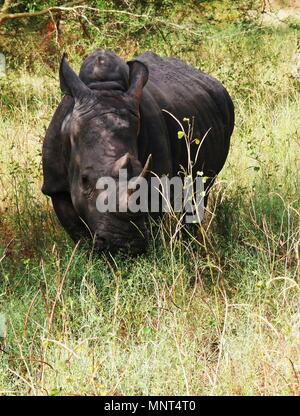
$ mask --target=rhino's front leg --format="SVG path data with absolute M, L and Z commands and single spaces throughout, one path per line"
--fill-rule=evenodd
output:
M 51 196 L 53 207 L 58 218 L 61 224 L 73 240 L 74 242 L 78 242 L 81 239 L 91 238 L 88 230 L 77 214 L 73 206 L 70 195 L 67 193 L 58 193 Z

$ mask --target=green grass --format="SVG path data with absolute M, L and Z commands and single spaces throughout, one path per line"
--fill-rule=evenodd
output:
M 145 31 L 135 36 L 126 36 L 126 30 L 112 38 L 82 42 L 87 52 L 99 45 L 113 48 L 127 59 L 149 48 L 161 54 L 176 55 L 222 80 L 234 99 L 236 110 L 236 125 L 229 157 L 212 194 L 205 238 L 180 238 L 172 233 L 168 217 L 159 225 L 151 223 L 152 237 L 148 255 L 131 259 L 125 255 L 93 257 L 81 247 L 74 247 L 56 221 L 49 203 L 41 193 L 41 144 L 45 129 L 60 98 L 56 68 L 49 69 L 38 58 L 29 72 L 27 64 L 13 71 L 13 60 L 7 79 L 1 80 L 0 123 L 0 151 L 1 209 L 0 232 L 1 250 L 0 313 L 6 317 L 7 335 L 0 339 L 0 394 L 45 395 L 128 394 L 257 395 L 300 395 L 300 301 L 299 260 L 300 222 L 299 133 L 300 84 L 291 74 L 299 33 L 296 28 L 275 29 L 232 24 L 205 27 L 203 38 L 196 38 L 188 33 L 165 29 L 166 42 L 159 31 Z M 70 61 L 78 68 L 81 59 L 69 45 Z

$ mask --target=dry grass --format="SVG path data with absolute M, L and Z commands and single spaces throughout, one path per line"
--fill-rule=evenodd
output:
M 274 31 L 251 31 L 242 35 L 239 28 L 230 25 L 223 37 L 208 37 L 206 42 L 186 44 L 186 38 L 173 38 L 162 46 L 158 36 L 151 39 L 153 50 L 167 52 L 169 47 L 178 48 L 178 55 L 222 79 L 234 98 L 237 115 L 236 127 L 229 159 L 216 184 L 210 203 L 212 214 L 204 245 L 194 238 L 175 239 L 168 218 L 160 225 L 151 224 L 152 242 L 148 255 L 135 260 L 124 256 L 92 258 L 80 247 L 74 248 L 56 222 L 46 198 L 40 194 L 41 176 L 40 156 L 43 133 L 59 98 L 58 83 L 37 68 L 35 74 L 20 70 L 1 81 L 2 97 L 0 102 L 1 236 L 1 256 L 0 309 L 6 318 L 7 335 L 1 338 L 0 393 L 31 395 L 115 394 L 274 395 L 300 395 L 300 364 L 299 209 L 299 109 L 300 103 L 299 82 L 291 76 L 290 67 L 297 49 L 298 30 Z M 147 47 L 149 39 L 140 48 Z

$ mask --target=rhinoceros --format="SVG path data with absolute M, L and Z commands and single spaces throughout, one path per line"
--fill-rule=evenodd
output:
M 206 189 L 210 188 L 216 176 L 222 168 L 228 155 L 230 140 L 234 126 L 234 107 L 228 92 L 218 80 L 176 58 L 163 58 L 152 52 L 146 52 L 127 63 L 112 52 L 98 49 L 84 59 L 78 76 L 69 65 L 64 54 L 59 69 L 60 88 L 64 95 L 56 110 L 45 135 L 42 155 L 44 180 L 41 192 L 51 197 L 54 210 L 62 226 L 75 242 L 83 238 L 92 239 L 95 249 L 114 251 L 122 248 L 134 253 L 141 253 L 147 248 L 147 214 L 129 212 L 99 212 L 96 207 L 97 190 L 96 185 L 98 179 L 104 177 L 115 177 L 121 169 L 127 169 L 129 177 L 147 177 L 149 171 L 158 176 L 167 175 L 171 177 L 188 166 L 189 158 L 194 160 L 193 175 L 200 171 L 208 179 L 205 184 Z M 195 141 L 191 144 L 189 153 L 184 139 L 179 141 L 179 122 L 192 120 L 194 137 L 203 138 L 200 150 Z

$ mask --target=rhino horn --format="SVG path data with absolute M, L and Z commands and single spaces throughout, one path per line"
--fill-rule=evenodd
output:
M 146 179 L 149 172 L 150 172 L 150 168 L 152 156 L 151 153 L 148 157 L 143 169 L 139 175 L 135 180 L 131 182 L 131 187 L 132 188 L 128 189 L 128 194 L 131 195 L 135 190 L 136 186 L 140 184 L 142 179 Z
M 129 175 L 131 175 L 132 171 L 132 167 L 131 158 L 130 154 L 128 152 L 125 154 L 116 161 L 112 169 L 112 176 L 117 176 L 120 170 L 123 169 L 127 169 Z

